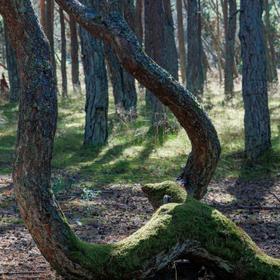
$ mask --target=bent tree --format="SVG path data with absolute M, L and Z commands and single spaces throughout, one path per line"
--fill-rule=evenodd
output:
M 142 279 L 151 276 L 177 258 L 182 257 L 204 264 L 212 268 L 221 279 L 278 279 L 280 271 L 280 261 L 266 256 L 243 231 L 217 211 L 193 199 L 174 182 L 145 186 L 143 189 L 155 207 L 159 206 L 164 194 L 171 195 L 173 202 L 160 207 L 146 225 L 129 237 L 115 244 L 89 244 L 81 241 L 75 236 L 53 196 L 50 187 L 51 162 L 57 115 L 56 100 L 56 89 L 49 47 L 39 25 L 29 0 L 0 0 L 0 12 L 6 21 L 11 42 L 16 51 L 21 80 L 22 92 L 20 99 L 20 109 L 15 168 L 13 178 L 15 183 L 17 200 L 24 222 L 44 256 L 57 271 L 67 279 Z M 143 52 L 135 37 L 126 23 L 118 13 L 110 13 L 103 17 L 74 0 L 57 0 L 58 4 L 96 38 L 104 40 L 112 46 L 124 68 L 154 93 L 172 111 L 186 131 L 192 143 L 192 153 L 185 168 L 190 171 L 184 173 L 182 180 L 189 193 L 199 198 L 205 193 L 206 187 L 214 172 L 220 152 L 219 142 L 213 125 L 192 95 L 175 81 Z

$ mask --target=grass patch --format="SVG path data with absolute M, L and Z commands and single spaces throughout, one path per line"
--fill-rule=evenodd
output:
M 109 124 L 110 134 L 108 144 L 102 147 L 83 146 L 84 108 L 84 98 L 72 96 L 69 100 L 59 100 L 59 109 L 58 124 L 54 149 L 53 168 L 79 174 L 92 182 L 94 187 L 114 183 L 152 183 L 175 179 L 186 162 L 187 155 L 190 151 L 190 144 L 183 129 L 171 129 L 163 132 L 160 138 L 149 130 L 149 120 L 145 114 L 144 99 L 141 95 L 139 99 L 139 117 L 132 123 L 119 122 L 115 117 L 112 98 L 110 98 Z M 205 97 L 205 106 L 210 109 L 209 114 L 218 132 L 222 146 L 222 155 L 215 175 L 215 179 L 234 177 L 241 177 L 243 180 L 278 175 L 280 167 L 280 128 L 279 121 L 280 117 L 279 95 L 270 96 L 273 149 L 253 166 L 246 164 L 243 153 L 244 145 L 243 140 L 244 136 L 243 123 L 243 108 L 240 90 L 235 97 L 229 104 L 225 104 L 223 100 L 222 88 L 209 84 Z M 3 103 L 0 107 L 0 175 L 11 173 L 16 135 L 17 111 L 17 106 Z M 64 186 L 63 182 L 57 182 L 58 191 Z M 172 128 L 176 122 L 171 115 Z

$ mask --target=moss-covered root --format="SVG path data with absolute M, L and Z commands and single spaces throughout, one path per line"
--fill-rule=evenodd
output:
M 183 204 L 172 203 L 161 206 L 148 223 L 134 234 L 121 242 L 117 244 L 118 257 L 121 255 L 126 268 L 130 268 L 131 271 L 143 271 L 142 275 L 146 275 L 166 266 L 178 258 L 187 257 L 193 262 L 197 262 L 211 268 L 218 275 L 220 279 L 269 280 L 280 280 L 280 260 L 269 257 L 261 251 L 246 233 L 218 211 L 199 202 L 189 197 Z
M 155 205 L 161 204 L 163 196 L 167 194 L 183 203 L 171 203 L 161 206 L 146 225 L 127 238 L 117 243 L 105 245 L 89 244 L 78 241 L 75 246 L 76 248 L 75 261 L 92 272 L 91 279 L 144 279 L 153 275 L 179 258 L 187 258 L 196 263 L 202 264 L 212 269 L 220 279 L 257 280 L 280 280 L 280 260 L 272 258 L 263 253 L 244 231 L 237 226 L 218 211 L 200 202 L 186 196 L 176 184 L 171 182 L 145 186 L 144 189 Z
M 166 200 L 170 200 L 167 202 L 178 203 L 182 203 L 186 201 L 187 195 L 186 190 L 176 183 L 172 181 L 164 181 L 166 182 L 151 184 L 146 184 L 146 185 L 142 187 L 142 190 L 148 198 L 155 210 L 168 201 L 164 201 Z

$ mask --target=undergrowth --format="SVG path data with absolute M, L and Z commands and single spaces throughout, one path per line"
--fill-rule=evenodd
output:
M 84 108 L 85 99 L 72 94 L 70 98 L 63 100 L 59 96 L 59 107 L 58 126 L 55 140 L 53 164 L 54 171 L 62 170 L 73 174 L 77 174 L 85 180 L 90 182 L 95 187 L 113 183 L 142 183 L 142 184 L 172 180 L 179 174 L 187 159 L 187 155 L 190 151 L 190 144 L 183 129 L 176 129 L 177 123 L 173 117 L 169 115 L 170 128 L 159 134 L 149 129 L 149 120 L 145 112 L 144 96 L 140 95 L 138 113 L 138 117 L 134 122 L 128 123 L 119 121 L 115 116 L 112 98 L 110 98 L 109 124 L 110 136 L 107 145 L 99 147 L 83 146 Z M 280 117 L 279 94 L 270 95 L 270 105 L 272 129 L 272 149 L 257 162 L 253 165 L 246 162 L 243 152 L 244 146 L 243 140 L 244 136 L 243 125 L 243 108 L 241 96 L 241 91 L 236 91 L 234 99 L 227 103 L 224 102 L 222 87 L 209 83 L 204 99 L 204 105 L 208 110 L 210 116 L 218 132 L 222 147 L 222 154 L 214 179 L 233 178 L 239 177 L 244 180 L 276 176 L 280 169 Z M 0 175 L 11 173 L 14 156 L 18 110 L 16 104 L 0 104 Z M 63 182 L 55 181 L 56 188 L 63 189 Z

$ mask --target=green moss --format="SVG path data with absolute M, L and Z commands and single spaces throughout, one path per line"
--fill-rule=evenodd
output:
M 151 259 L 167 253 L 178 244 L 182 244 L 188 241 L 191 244 L 197 244 L 212 255 L 218 257 L 228 263 L 227 268 L 233 268 L 232 274 L 239 279 L 272 280 L 279 280 L 280 270 L 280 260 L 272 258 L 266 255 L 260 250 L 246 233 L 218 211 L 191 198 L 187 198 L 184 203 L 172 203 L 161 206 L 146 225 L 127 238 L 117 243 L 110 245 L 105 245 L 87 244 L 83 242 L 77 241 L 77 248 L 74 256 L 77 261 L 87 268 L 99 279 L 132 279 L 137 278 L 137 273 L 141 272 L 148 264 Z M 173 189 L 176 184 L 169 182 L 170 190 L 175 191 Z M 162 186 L 167 186 L 166 182 L 158 185 L 160 191 Z M 165 188 L 164 191 L 171 191 Z M 151 261 L 155 262 L 156 258 Z
M 164 196 L 167 195 L 171 197 L 171 202 L 181 203 L 185 201 L 187 197 L 187 194 L 185 190 L 176 183 L 172 181 L 165 181 L 165 182 L 153 184 L 146 184 L 146 185 L 142 187 L 143 192 L 146 194 L 149 199 L 150 202 L 153 206 L 156 209 L 162 205 Z

